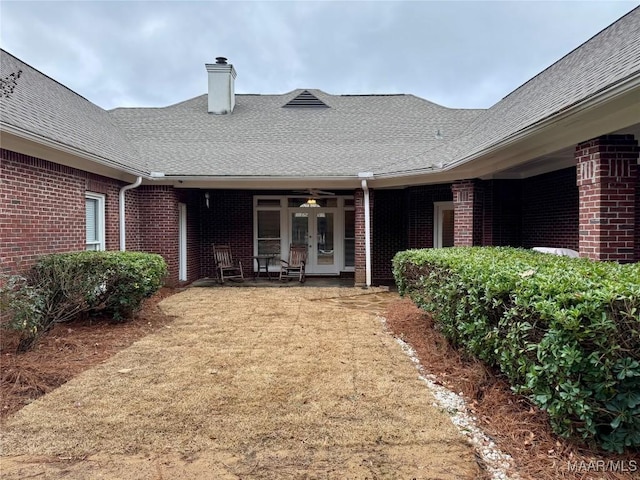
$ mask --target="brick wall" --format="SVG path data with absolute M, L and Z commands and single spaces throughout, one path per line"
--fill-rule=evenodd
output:
M 640 168 L 638 168 L 637 171 L 636 195 L 635 210 L 635 253 L 634 257 L 636 262 L 640 262 Z
M 584 142 L 576 147 L 575 156 L 578 167 L 577 182 L 580 198 L 580 231 L 579 242 L 581 255 L 597 260 L 606 260 L 622 262 L 631 262 L 637 259 L 636 212 L 638 177 L 638 156 L 640 149 L 633 135 L 606 135 Z
M 405 219 L 406 226 L 407 248 L 433 248 L 434 210 L 434 202 L 453 201 L 452 192 L 450 184 L 409 187 L 405 192 L 405 201 L 404 205 L 406 210 Z
M 245 276 L 253 274 L 253 192 L 237 190 L 209 190 L 209 209 L 205 204 L 204 195 L 205 191 L 196 191 L 194 202 L 200 206 L 201 236 L 200 254 L 201 258 L 201 277 L 215 277 L 215 272 L 211 248 L 212 244 L 226 244 L 231 245 L 234 257 L 242 262 Z
M 127 250 L 138 250 L 162 255 L 166 262 L 169 270 L 168 285 L 175 285 L 179 283 L 179 203 L 185 203 L 187 208 L 187 281 L 190 282 L 201 278 L 201 232 L 200 209 L 197 192 L 188 190 L 176 189 L 170 186 L 162 186 L 144 185 L 128 192 L 137 195 L 131 199 L 127 198 L 127 208 L 132 207 L 131 216 L 139 218 L 138 241 L 139 245 L 135 248 L 136 236 L 127 237 Z M 129 222 L 129 214 L 127 210 L 127 222 Z M 126 230 L 129 231 L 129 223 Z
M 492 180 L 484 182 L 484 214 L 483 245 L 509 246 L 520 247 L 521 243 L 522 216 L 521 211 L 521 180 Z
M 123 183 L 115 180 L 10 151 L 0 149 L 0 255 L 3 273 L 17 272 L 30 266 L 37 257 L 43 254 L 81 250 L 85 250 L 85 192 L 105 194 L 106 249 L 119 249 L 118 202 L 118 193 Z M 133 233 L 139 228 L 134 215 L 129 227 Z
M 373 214 L 373 243 L 375 247 L 372 253 L 372 276 L 374 284 L 389 283 L 393 278 L 391 261 L 396 252 L 407 249 L 406 206 L 406 193 L 401 190 L 376 190 L 376 208 Z
M 485 181 L 475 180 L 473 190 L 473 202 L 472 206 L 473 210 L 473 234 L 472 245 L 477 246 L 483 246 L 483 241 L 484 231 L 489 229 L 491 225 L 485 225 L 486 220 L 485 215 L 485 201 L 486 197 L 485 186 Z M 454 232 L 454 238 L 455 236 L 455 230 Z
M 374 283 L 389 283 L 393 278 L 391 261 L 396 252 L 411 248 L 432 248 L 433 242 L 434 202 L 452 201 L 451 185 L 447 184 L 415 187 L 411 187 L 403 190 L 376 190 L 376 207 L 372 212 L 373 237 L 372 258 L 372 277 Z M 364 253 L 364 243 L 362 247 Z
M 125 235 L 126 250 L 131 251 L 142 251 L 142 240 L 140 230 L 141 213 L 139 196 L 140 198 L 140 193 L 138 189 L 130 189 L 125 192 L 125 223 L 126 237 Z M 117 244 L 112 248 L 115 250 L 120 248 L 119 243 L 119 231 L 118 218 L 119 212 L 118 199 L 113 199 L 113 205 L 108 209 L 111 220 L 106 223 L 117 228 L 111 234 L 117 239 Z
M 168 285 L 174 285 L 178 283 L 179 250 L 178 246 L 179 230 L 179 211 L 178 204 L 180 200 L 178 192 L 170 186 L 142 186 L 138 188 L 141 223 L 140 227 L 141 247 L 143 251 L 162 255 L 166 262 L 169 270 Z
M 573 167 L 529 178 L 521 181 L 522 247 L 531 248 L 537 246 L 543 246 L 578 250 L 578 190 L 576 186 L 576 169 Z

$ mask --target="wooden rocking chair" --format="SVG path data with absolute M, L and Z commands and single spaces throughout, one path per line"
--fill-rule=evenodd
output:
M 230 245 L 217 245 L 213 244 L 213 250 L 216 273 L 216 277 L 222 285 L 226 279 L 240 279 L 244 282 L 244 277 L 242 265 L 240 261 L 235 261 L 232 255 Z
M 290 245 L 289 260 L 281 260 L 281 268 L 279 278 L 282 281 L 284 277 L 289 280 L 292 278 L 296 278 L 300 283 L 304 283 L 305 279 L 305 267 L 307 259 L 307 249 L 306 245 L 294 245 Z

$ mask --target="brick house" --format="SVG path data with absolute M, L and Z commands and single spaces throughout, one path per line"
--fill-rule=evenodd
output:
M 119 108 L 107 112 L 7 52 L 1 51 L 2 96 L 0 106 L 0 249 L 2 273 L 19 271 L 43 253 L 88 249 L 137 250 L 161 253 L 168 263 L 173 284 L 213 275 L 211 243 L 229 243 L 248 269 L 257 253 L 284 255 L 290 243 L 309 244 L 308 275 L 353 276 L 357 285 L 391 281 L 390 260 L 396 251 L 411 248 L 481 245 L 541 246 L 573 249 L 594 260 L 640 261 L 640 196 L 638 158 L 640 131 L 640 9 L 635 9 L 486 110 L 449 109 L 411 95 L 331 95 L 309 88 L 278 95 L 238 95 L 234 93 L 235 68 L 222 58 L 206 66 L 208 93 L 165 108 Z

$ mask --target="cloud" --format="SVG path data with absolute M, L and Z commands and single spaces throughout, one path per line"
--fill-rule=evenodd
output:
M 247 93 L 282 93 L 298 88 L 319 88 L 330 93 L 409 93 L 452 107 L 488 107 L 638 4 L 634 2 L 432 2 L 305 2 L 210 2 L 23 2 L 3 1 L 0 34 L 3 48 L 106 109 L 121 106 L 164 106 L 206 93 L 205 63 L 213 62 L 216 56 L 227 56 L 238 72 L 237 91 Z

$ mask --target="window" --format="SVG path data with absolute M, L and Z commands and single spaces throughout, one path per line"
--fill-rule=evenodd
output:
M 105 250 L 105 199 L 104 195 L 89 193 L 85 193 L 86 220 L 86 250 Z
M 271 262 L 279 261 L 280 255 L 281 236 L 280 227 L 280 210 L 257 210 L 257 255 L 274 255 L 278 257 Z
M 287 199 L 288 205 L 290 208 L 309 207 L 337 208 L 338 204 L 338 199 L 335 197 L 323 197 L 319 198 L 309 197 L 291 197 Z

